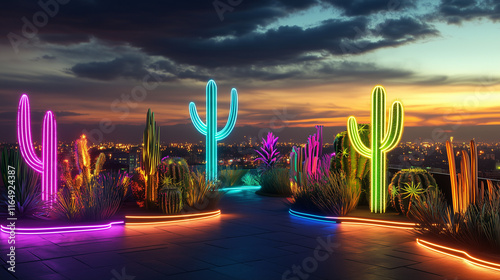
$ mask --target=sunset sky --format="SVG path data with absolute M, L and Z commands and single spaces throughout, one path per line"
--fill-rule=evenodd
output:
M 291 132 L 296 127 L 313 128 L 316 124 L 344 129 L 348 116 L 354 115 L 362 122 L 369 122 L 371 89 L 379 83 L 387 89 L 387 101 L 401 100 L 405 106 L 407 131 L 411 134 L 413 126 L 441 128 L 453 137 L 455 132 L 465 137 L 491 140 L 492 129 L 498 133 L 500 122 L 500 51 L 500 1 L 445 0 L 441 1 L 344 0 L 265 0 L 141 1 L 41 0 L 48 5 L 45 9 L 33 1 L 3 1 L 0 13 L 1 22 L 0 59 L 0 141 L 15 141 L 15 121 L 18 101 L 21 93 L 28 93 L 31 101 L 34 134 L 39 133 L 44 111 L 54 110 L 59 126 L 60 141 L 76 139 L 83 130 L 99 129 L 99 121 L 111 126 L 111 132 L 104 131 L 102 140 L 139 141 L 148 107 L 154 111 L 165 141 L 190 140 L 203 140 L 189 121 L 188 103 L 195 100 L 200 115 L 205 116 L 205 85 L 210 78 L 218 83 L 219 127 L 226 123 L 231 87 L 237 88 L 239 95 L 237 134 L 255 134 L 264 128 L 287 127 Z M 422 138 L 433 138 L 428 128 Z

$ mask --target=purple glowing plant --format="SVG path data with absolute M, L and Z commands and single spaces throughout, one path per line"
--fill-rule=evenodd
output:
M 260 156 L 253 161 L 257 161 L 259 160 L 263 162 L 261 164 L 258 169 L 260 173 L 272 169 L 277 162 L 282 158 L 276 148 L 277 141 L 280 137 L 275 137 L 272 132 L 269 132 L 266 138 L 262 138 L 262 145 L 259 150 L 255 150 Z

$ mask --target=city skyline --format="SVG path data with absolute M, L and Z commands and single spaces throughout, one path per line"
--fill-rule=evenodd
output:
M 271 130 L 284 139 L 302 142 L 317 125 L 324 125 L 332 134 L 344 130 L 348 116 L 355 115 L 362 123 L 368 123 L 370 116 L 370 91 L 378 83 L 387 88 L 387 102 L 400 99 L 405 107 L 405 132 L 402 139 L 409 141 L 419 138 L 442 142 L 451 136 L 466 142 L 473 138 L 486 142 L 497 141 L 490 131 L 500 128 L 500 90 L 497 63 L 500 59 L 493 34 L 498 31 L 498 9 L 484 2 L 424 1 L 359 1 L 348 4 L 341 1 L 312 0 L 295 3 L 268 0 L 261 3 L 234 0 L 232 6 L 224 1 L 185 3 L 178 2 L 170 3 L 159 2 L 118 4 L 113 2 L 64 1 L 30 2 L 9 1 L 2 10 L 3 24 L 0 28 L 5 35 L 0 42 L 0 61 L 4 66 L 0 71 L 0 129 L 0 142 L 15 142 L 16 111 L 21 93 L 28 93 L 31 99 L 33 131 L 35 137 L 39 133 L 44 112 L 50 110 L 55 111 L 60 139 L 69 141 L 84 133 L 103 141 L 140 141 L 148 107 L 155 112 L 157 122 L 164 130 L 162 142 L 203 141 L 189 121 L 188 103 L 195 100 L 203 119 L 205 110 L 205 84 L 212 77 L 218 84 L 220 124 L 227 117 L 231 87 L 238 88 L 240 103 L 235 132 L 227 142 L 239 142 L 241 135 L 261 137 L 261 131 Z M 139 11 L 149 14 L 146 18 Z

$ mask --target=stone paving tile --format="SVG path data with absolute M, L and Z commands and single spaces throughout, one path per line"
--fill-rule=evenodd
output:
M 113 265 L 119 265 L 128 262 L 128 259 L 121 255 L 117 253 L 113 252 L 104 252 L 102 253 L 96 253 L 77 256 L 75 258 L 91 267 L 96 268 Z
M 124 226 L 114 228 L 110 231 L 76 234 L 57 234 L 49 236 L 20 236 L 16 239 L 17 269 L 19 279 L 119 279 L 123 269 L 136 280 L 147 279 L 293 279 L 304 279 L 304 274 L 309 280 L 328 279 L 345 279 L 382 280 L 401 279 L 405 280 L 420 279 L 500 279 L 498 272 L 475 267 L 447 256 L 426 250 L 415 243 L 415 236 L 411 231 L 344 224 L 330 224 L 311 221 L 289 216 L 283 198 L 258 197 L 252 192 L 240 192 L 226 195 L 221 202 L 222 216 L 214 219 L 159 226 Z M 0 280 L 16 279 L 6 271 L 4 260 L 6 256 L 1 255 Z M 331 243 L 331 248 L 318 245 Z M 7 248 L 4 244 L 0 244 L 2 251 Z
M 37 256 L 33 255 L 28 249 L 17 249 L 17 247 L 15 253 L 16 263 L 20 263 L 36 261 L 40 260 Z M 7 260 L 8 261 L 10 257 L 6 255 L 8 254 L 10 250 L 2 250 L 2 254 L 1 253 L 0 257 L 2 260 L 2 264 L 5 264 Z M 5 253 L 4 255 L 3 253 L 4 251 Z
M 17 279 L 8 271 L 6 266 L 2 265 L 2 267 L 0 267 L 0 279 L 5 280 L 12 280 Z
M 62 273 L 64 271 L 68 271 L 83 270 L 90 269 L 90 266 L 72 257 L 66 257 L 62 258 L 54 259 L 43 261 L 41 262 L 50 268 L 54 271 L 58 273 Z

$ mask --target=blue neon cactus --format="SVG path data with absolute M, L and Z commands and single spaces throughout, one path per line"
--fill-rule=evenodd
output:
M 190 116 L 194 126 L 201 133 L 206 136 L 206 175 L 207 181 L 213 181 L 217 179 L 217 141 L 223 140 L 225 138 L 231 133 L 236 123 L 238 107 L 238 96 L 235 87 L 231 91 L 230 109 L 227 123 L 221 131 L 217 131 L 217 86 L 214 80 L 209 80 L 206 87 L 206 123 L 203 123 L 198 114 L 195 103 L 192 101 L 189 105 Z

